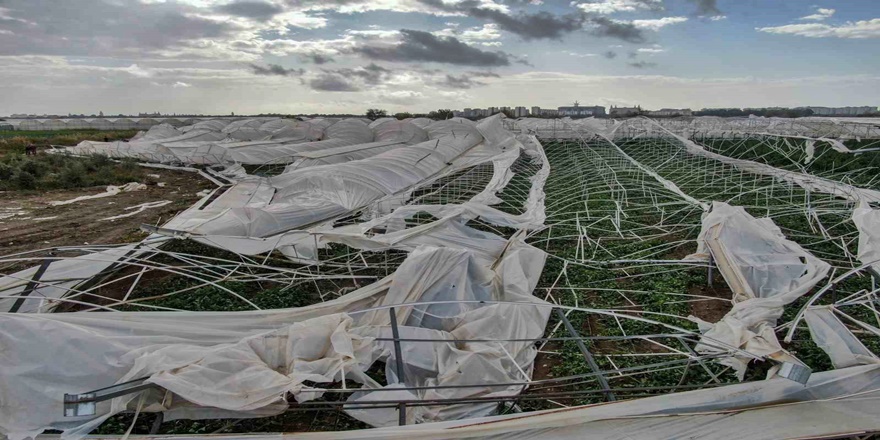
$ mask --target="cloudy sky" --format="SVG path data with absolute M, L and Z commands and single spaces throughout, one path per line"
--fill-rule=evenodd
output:
M 274 112 L 291 113 L 333 112 L 360 113 L 370 106 L 393 111 L 516 105 L 554 107 L 578 100 L 583 104 L 640 105 L 647 108 L 827 105 L 880 105 L 880 0 L 0 0 L 0 115 L 15 113 L 133 113 L 148 111 L 222 114 Z

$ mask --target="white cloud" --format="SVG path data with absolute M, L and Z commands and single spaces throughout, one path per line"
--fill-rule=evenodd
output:
M 656 54 L 666 52 L 666 50 L 660 47 L 656 47 L 642 48 L 637 49 L 637 53 Z
M 727 19 L 727 16 L 725 15 L 715 15 L 708 18 L 712 21 L 719 21 Z
M 136 77 L 145 78 L 153 76 L 153 72 L 147 69 L 140 67 L 137 64 L 133 64 L 128 67 L 123 69 L 122 70 Z
M 640 29 L 654 30 L 655 31 L 669 25 L 681 23 L 688 21 L 688 17 L 678 16 L 673 16 L 669 17 L 664 17 L 660 19 L 633 20 L 631 24 Z
M 757 31 L 775 34 L 779 34 L 794 35 L 813 38 L 844 38 L 855 39 L 880 38 L 880 17 L 875 19 L 852 22 L 848 22 L 838 26 L 818 23 L 800 24 L 795 24 L 773 27 L 756 28 Z
M 633 12 L 638 10 L 653 9 L 662 9 L 662 0 L 599 0 L 591 2 L 576 4 L 576 2 L 572 2 L 572 6 L 576 5 L 578 8 L 587 13 L 604 14 L 610 14 L 618 12 Z
M 833 16 L 836 11 L 835 9 L 825 8 L 818 8 L 815 14 L 810 15 L 802 17 L 798 20 L 803 20 L 822 21 Z
M 501 41 L 497 41 L 502 35 L 497 24 L 489 23 L 479 27 L 475 27 L 464 30 L 460 30 L 456 27 L 445 28 L 439 31 L 431 32 L 435 35 L 441 37 L 454 37 L 468 44 L 478 44 L 489 47 L 498 47 L 502 45 Z
M 402 105 L 412 105 L 424 98 L 424 94 L 420 92 L 409 90 L 399 90 L 390 92 L 378 94 L 377 97 L 378 98 L 385 102 Z
M 192 85 L 184 82 L 178 81 L 171 85 L 173 86 L 170 87 L 177 88 L 188 88 Z
M 501 38 L 501 34 L 498 28 L 498 25 L 493 23 L 489 23 L 480 28 L 472 28 L 464 31 L 460 34 L 460 38 L 466 42 L 478 40 L 482 41 L 485 40 L 496 40 Z
M 581 53 L 570 51 L 562 51 L 562 53 L 564 53 L 570 56 L 581 58 L 586 58 L 599 56 L 597 54 L 591 53 Z

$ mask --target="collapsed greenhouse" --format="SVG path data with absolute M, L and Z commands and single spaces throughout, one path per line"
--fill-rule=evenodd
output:
M 0 324 L 0 433 L 14 440 L 62 430 L 64 438 L 138 433 L 136 424 L 149 420 L 145 435 L 247 438 L 403 438 L 546 437 L 559 438 L 856 438 L 880 431 L 880 318 L 876 277 L 880 275 L 880 191 L 877 157 L 880 127 L 870 121 L 693 118 L 656 120 L 504 119 L 499 115 L 479 121 L 411 119 L 209 120 L 182 127 L 156 125 L 127 142 L 84 142 L 63 153 L 133 157 L 148 166 L 192 169 L 217 185 L 199 202 L 161 226 L 142 226 L 150 235 L 140 243 L 54 248 L 1 257 Z M 279 433 L 269 421 L 283 419 L 300 428 Z M 126 422 L 119 432 L 108 427 L 113 420 Z

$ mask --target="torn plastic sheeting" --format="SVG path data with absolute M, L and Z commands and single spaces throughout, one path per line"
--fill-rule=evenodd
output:
M 146 185 L 135 182 L 131 182 L 121 186 L 115 186 L 111 185 L 106 187 L 105 192 L 93 195 L 81 196 L 76 198 L 63 201 L 50 201 L 49 206 L 59 206 L 71 204 L 86 200 L 108 197 L 116 195 L 122 192 L 128 192 L 142 190 L 146 189 Z
M 342 163 L 364 159 L 398 148 L 406 146 L 406 143 L 394 141 L 381 141 L 371 143 L 346 146 L 311 152 L 298 153 L 294 155 L 294 162 L 290 164 L 286 167 L 284 172 L 290 172 L 294 170 L 309 167 Z
M 188 415 L 193 415 L 192 403 L 202 407 L 200 418 L 235 411 L 239 418 L 286 410 L 282 397 L 286 391 L 298 393 L 304 380 L 327 382 L 347 377 L 371 384 L 363 373 L 381 353 L 368 335 L 389 324 L 388 312 L 384 309 L 348 316 L 342 312 L 425 299 L 473 298 L 472 292 L 480 292 L 494 300 L 515 301 L 527 298 L 532 302 L 544 304 L 530 295 L 543 267 L 544 252 L 517 241 L 493 271 L 466 251 L 423 247 L 412 254 L 392 276 L 332 301 L 298 309 L 244 312 L 129 312 L 2 316 L 0 342 L 5 347 L 0 360 L 5 371 L 15 368 L 18 374 L 0 377 L 2 401 L 22 404 L 0 414 L 2 432 L 15 439 L 47 428 L 67 430 L 74 435 L 83 435 L 111 415 L 134 403 L 134 396 L 124 396 L 98 405 L 98 416 L 66 419 L 58 408 L 64 393 L 80 392 L 146 376 L 189 403 L 177 398 L 165 402 L 171 407 L 161 407 L 162 394 L 151 396 L 144 410 L 165 412 L 166 420 L 175 420 L 178 406 Z M 438 304 L 399 308 L 404 329 L 412 325 L 447 326 L 458 337 L 497 336 L 498 332 L 510 331 L 536 338 L 542 336 L 549 308 L 523 306 L 505 311 L 510 305 Z M 436 375 L 449 383 L 469 379 L 455 375 L 487 363 L 497 367 L 485 381 L 511 382 L 510 374 L 520 374 L 512 362 L 504 364 L 501 346 L 494 349 L 481 347 L 458 349 L 459 363 L 447 358 Z M 534 345 L 520 342 L 504 348 L 528 370 L 534 357 Z M 304 391 L 298 399 L 316 398 L 320 392 Z M 467 405 L 457 405 L 459 416 L 468 415 Z M 15 341 L 36 339 L 40 344 L 20 344 Z M 405 381 L 429 380 L 414 376 Z M 92 362 L 97 357 L 110 362 Z M 510 314 L 519 314 L 527 323 Z M 63 357 L 64 363 L 51 361 Z M 65 338 L 56 338 L 63 331 Z
M 193 130 L 172 138 L 149 140 L 144 139 L 128 142 L 104 142 L 84 141 L 76 146 L 65 150 L 73 154 L 85 155 L 92 154 L 100 154 L 118 158 L 131 157 L 149 161 L 168 162 L 181 161 L 181 158 L 166 149 L 162 149 L 162 144 L 167 145 L 189 142 L 215 142 L 226 138 L 226 134 L 202 130 Z
M 786 354 L 776 338 L 774 327 L 785 306 L 805 294 L 827 275 L 831 266 L 818 259 L 797 244 L 785 238 L 777 226 L 769 219 L 757 219 L 748 214 L 743 207 L 734 207 L 722 202 L 714 202 L 712 210 L 703 220 L 698 242 L 698 256 L 710 250 L 719 270 L 732 290 L 734 306 L 719 322 L 711 324 L 694 317 L 688 317 L 699 324 L 704 336 L 740 348 L 754 354 L 766 356 L 778 353 Z M 721 363 L 733 367 L 742 380 L 749 359 L 734 357 L 723 359 Z M 703 353 L 717 353 L 718 349 L 698 344 L 697 351 Z
M 472 234 L 461 233 L 456 236 L 436 236 L 444 232 L 434 230 L 435 224 L 418 226 L 403 232 L 403 221 L 421 212 L 429 213 L 440 219 L 435 223 L 454 218 L 465 220 L 479 218 L 493 225 L 526 229 L 543 228 L 545 195 L 543 188 L 550 171 L 549 163 L 539 142 L 532 136 L 526 136 L 522 138 L 524 151 L 542 166 L 532 178 L 529 193 L 522 214 L 516 215 L 498 210 L 487 205 L 496 192 L 504 188 L 512 176 L 509 169 L 513 162 L 508 159 L 493 160 L 494 171 L 493 178 L 484 190 L 469 201 L 459 205 L 417 205 L 403 206 L 382 217 L 363 223 L 336 228 L 320 226 L 312 230 L 315 237 L 308 238 L 300 234 L 283 234 L 276 238 L 254 239 L 235 249 L 226 246 L 232 244 L 231 237 L 220 238 L 207 236 L 196 238 L 204 243 L 240 252 L 244 249 L 259 253 L 277 249 L 293 259 L 315 259 L 317 248 L 326 242 L 340 242 L 359 249 L 382 249 L 393 246 L 399 249 L 411 249 L 413 244 L 458 243 L 479 253 L 484 246 L 472 241 Z M 367 231 L 381 226 L 390 233 L 379 236 L 366 237 Z M 518 151 L 513 149 L 498 156 L 508 158 Z M 430 233 L 423 237 L 417 237 L 426 232 Z M 469 229 L 462 224 L 456 227 Z
M 811 254 L 796 243 L 786 239 L 779 228 L 768 218 L 757 219 L 747 213 L 743 207 L 729 205 L 722 202 L 713 202 L 712 210 L 703 220 L 699 237 L 697 255 L 704 255 L 710 250 L 722 274 L 734 293 L 734 303 L 754 298 L 780 298 L 786 304 L 803 295 L 824 277 L 830 269 L 829 265 Z
M 853 210 L 852 219 L 859 233 L 857 258 L 864 264 L 871 264 L 871 269 L 875 274 L 880 275 L 880 210 L 873 209 L 866 203 L 861 203 Z
M 370 128 L 374 131 L 376 141 L 394 141 L 404 143 L 411 145 L 428 140 L 428 135 L 424 128 L 416 125 L 410 122 L 404 121 L 391 120 L 378 124 L 370 124 Z
M 673 133 L 653 120 L 648 120 L 654 125 L 681 142 L 689 154 L 710 158 L 742 170 L 756 174 L 769 176 L 796 184 L 809 191 L 823 192 L 842 198 L 858 202 L 860 201 L 880 203 L 880 191 L 858 187 L 828 179 L 800 173 L 783 170 L 772 166 L 752 161 L 732 158 L 719 154 L 707 151 L 703 147 L 684 137 Z
M 676 393 L 675 398 L 660 396 L 603 404 L 490 417 L 479 419 L 345 432 L 306 434 L 303 438 L 367 439 L 371 438 L 472 439 L 546 438 L 563 439 L 602 438 L 626 440 L 633 439 L 725 438 L 736 439 L 770 439 L 812 437 L 820 433 L 838 434 L 860 429 L 875 430 L 880 426 L 880 418 L 876 417 L 877 390 L 880 385 L 880 366 L 864 366 L 813 374 L 806 386 L 782 378 Z M 831 402 L 846 402 L 851 404 L 838 408 L 844 411 L 810 411 L 816 418 L 804 418 L 804 409 Z
M 100 219 L 100 221 L 113 221 L 122 218 L 130 217 L 138 214 L 146 210 L 165 206 L 173 202 L 169 200 L 160 200 L 162 201 L 148 202 L 133 206 L 124 208 L 125 211 L 131 211 L 126 213 Z
M 127 255 L 132 258 L 149 251 L 148 247 L 144 249 L 137 249 L 138 244 L 134 244 L 76 257 L 52 261 L 40 279 L 41 284 L 28 295 L 17 313 L 31 313 L 51 311 L 58 303 L 55 299 L 64 297 L 70 293 L 70 289 L 106 269 Z M 35 266 L 6 276 L 0 276 L 0 294 L 6 296 L 17 295 L 23 292 L 28 284 L 34 277 L 39 267 Z M 18 298 L 0 298 L 0 312 L 9 312 Z
M 482 258 L 493 259 L 499 256 L 507 241 L 495 235 L 471 228 L 464 224 L 458 213 L 454 213 L 449 216 L 425 225 L 421 225 L 410 229 L 369 236 L 365 233 L 370 229 L 384 225 L 382 221 L 373 221 L 363 224 L 345 226 L 340 228 L 318 227 L 311 232 L 303 231 L 292 231 L 272 237 L 262 238 L 208 235 L 191 235 L 190 238 L 201 243 L 246 255 L 258 255 L 276 250 L 289 257 L 296 260 L 317 261 L 317 250 L 324 247 L 326 243 L 341 243 L 357 249 L 377 251 L 391 248 L 410 251 L 422 245 L 430 245 L 466 249 L 470 250 Z M 393 217 L 384 219 L 393 222 Z
M 880 366 L 873 365 L 848 368 L 813 374 L 806 386 L 781 378 L 677 393 L 673 399 L 666 395 L 609 403 L 487 417 L 483 418 L 360 430 L 327 432 L 250 434 L 213 434 L 215 439 L 280 440 L 309 439 L 317 440 L 390 439 L 491 439 L 536 438 L 571 439 L 597 438 L 618 440 L 702 438 L 740 440 L 768 440 L 850 436 L 880 430 L 880 420 L 876 409 L 880 400 L 876 392 L 880 384 Z M 395 399 L 403 395 L 383 391 L 384 399 Z M 179 440 L 197 437 L 175 436 Z
M 834 368 L 839 369 L 859 365 L 880 363 L 880 359 L 863 344 L 835 315 L 833 306 L 818 306 L 807 308 L 804 313 L 804 319 L 808 326 L 812 340 L 831 358 Z
M 176 137 L 182 135 L 183 133 L 167 123 L 151 126 L 146 132 L 140 132 L 134 137 L 130 141 L 140 140 L 145 141 L 170 138 Z
M 475 126 L 456 121 L 444 121 L 429 125 L 428 132 L 435 140 L 391 151 L 358 161 L 303 169 L 273 177 L 269 181 L 277 190 L 271 203 L 264 207 L 232 208 L 188 230 L 195 233 L 209 235 L 236 235 L 256 237 L 266 237 L 284 231 L 303 227 L 368 205 L 385 196 L 399 193 L 435 177 L 442 171 L 449 171 L 491 159 L 500 152 L 491 145 L 487 145 L 472 158 L 466 157 L 456 164 L 457 159 L 482 142 L 483 138 Z M 500 124 L 500 119 L 493 118 L 486 124 Z

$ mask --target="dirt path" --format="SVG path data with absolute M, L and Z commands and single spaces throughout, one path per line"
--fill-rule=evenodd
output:
M 147 235 L 139 230 L 141 224 L 162 224 L 181 211 L 189 207 L 200 198 L 195 194 L 204 189 L 213 189 L 214 185 L 196 173 L 155 169 L 147 170 L 147 174 L 159 174 L 158 182 L 164 182 L 165 186 L 151 185 L 144 190 L 120 193 L 109 197 L 87 200 L 59 206 L 51 206 L 49 202 L 69 200 L 80 196 L 98 194 L 105 191 L 105 187 L 95 187 L 72 190 L 56 190 L 41 192 L 0 192 L 0 255 L 5 255 L 56 246 L 92 244 L 110 244 L 136 242 Z M 123 218 L 112 220 L 103 219 L 133 212 L 125 209 L 140 204 L 161 201 L 171 201 L 164 206 L 147 209 L 142 212 Z

